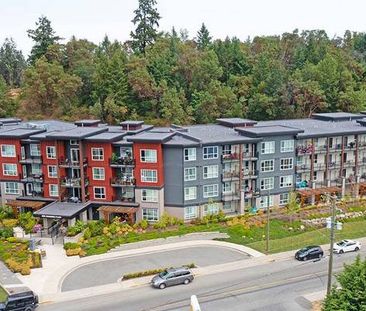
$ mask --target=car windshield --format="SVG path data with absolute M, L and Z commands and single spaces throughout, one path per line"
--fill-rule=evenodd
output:
M 300 248 L 300 252 L 305 252 L 309 250 L 309 247 L 305 247 L 301 249 Z
M 161 278 L 165 277 L 168 273 L 168 271 L 166 270 L 162 271 L 164 272 L 159 273 L 159 275 Z
M 339 246 L 345 246 L 347 244 L 346 241 L 342 241 L 336 244 Z

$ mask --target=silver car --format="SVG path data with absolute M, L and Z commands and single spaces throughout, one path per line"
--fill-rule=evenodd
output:
M 173 268 L 165 270 L 162 272 L 158 274 L 152 279 L 151 283 L 153 287 L 163 289 L 168 286 L 182 284 L 189 284 L 192 280 L 193 282 L 194 277 L 192 273 L 188 268 L 182 267 L 180 268 Z

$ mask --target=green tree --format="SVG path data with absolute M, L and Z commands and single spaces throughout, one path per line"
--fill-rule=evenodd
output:
M 343 310 L 346 311 L 366 311 L 366 259 L 362 260 L 358 255 L 355 262 L 349 265 L 345 265 L 344 269 L 336 278 L 339 284 L 338 289 L 335 285 L 332 289 L 330 294 L 326 298 L 323 305 L 323 311 Z
M 212 37 L 211 37 L 209 32 L 207 28 L 203 22 L 201 26 L 201 27 L 197 34 L 197 37 L 196 42 L 199 49 L 204 49 L 210 46 L 211 44 Z
M 156 40 L 157 36 L 157 27 L 159 27 L 159 21 L 161 17 L 156 8 L 157 0 L 139 0 L 139 4 L 138 8 L 134 12 L 135 16 L 132 21 L 136 27 L 135 31 L 130 34 L 132 40 L 132 46 L 133 50 L 137 53 L 145 53 L 146 48 L 150 45 Z
M 18 103 L 17 100 L 11 97 L 9 88 L 5 82 L 5 81 L 0 75 L 0 117 L 7 117 L 14 116 L 18 107 Z
M 12 38 L 6 38 L 3 44 L 0 49 L 0 74 L 4 79 L 7 84 L 11 87 L 18 87 L 21 85 L 23 73 L 26 65 L 25 60 L 21 51 L 16 49 L 16 45 Z
M 36 23 L 36 28 L 27 30 L 28 36 L 35 42 L 33 46 L 28 60 L 33 65 L 37 59 L 46 54 L 49 46 L 57 43 L 61 38 L 56 35 L 51 25 L 51 21 L 44 16 L 41 16 Z
M 291 225 L 293 222 L 293 216 L 299 211 L 301 206 L 300 205 L 299 199 L 296 192 L 290 192 L 289 194 L 289 198 L 288 202 L 286 206 L 286 211 L 287 215 L 289 215 Z

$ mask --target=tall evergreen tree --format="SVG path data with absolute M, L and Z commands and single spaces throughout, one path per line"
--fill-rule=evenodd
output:
M 36 29 L 31 29 L 27 30 L 28 35 L 35 43 L 32 48 L 31 53 L 29 57 L 29 63 L 34 64 L 37 59 L 46 54 L 48 47 L 58 42 L 62 38 L 55 34 L 55 32 L 51 26 L 51 21 L 44 16 L 41 16 L 36 24 Z
M 156 27 L 159 27 L 159 21 L 161 17 L 156 8 L 156 0 L 139 0 L 139 7 L 134 11 L 135 15 L 134 19 L 132 21 L 134 25 L 137 25 L 135 31 L 130 34 L 131 38 L 133 39 L 132 43 L 132 47 L 135 52 L 144 54 L 147 47 L 155 41 L 157 37 L 157 31 Z
M 202 25 L 200 29 L 197 34 L 197 40 L 196 38 L 197 45 L 199 49 L 204 49 L 208 47 L 211 43 L 212 38 L 207 28 L 203 22 Z
M 21 83 L 23 72 L 26 65 L 25 60 L 21 51 L 16 49 L 16 45 L 12 38 L 6 38 L 0 50 L 0 74 L 8 85 L 11 87 L 19 87 Z

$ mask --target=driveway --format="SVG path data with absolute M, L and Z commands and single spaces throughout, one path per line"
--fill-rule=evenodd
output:
M 123 274 L 148 270 L 152 269 L 176 266 L 193 263 L 197 266 L 201 267 L 220 264 L 227 263 L 250 258 L 248 254 L 232 249 L 216 246 L 197 246 L 147 254 L 120 258 L 93 263 L 88 264 L 76 269 L 66 276 L 62 284 L 61 289 L 63 292 L 73 290 L 102 285 L 116 282 Z

